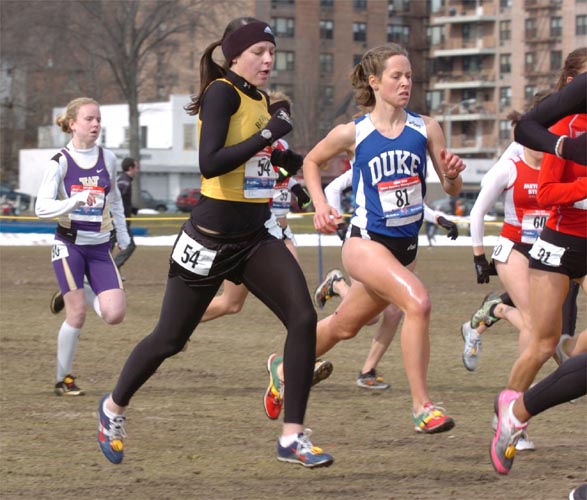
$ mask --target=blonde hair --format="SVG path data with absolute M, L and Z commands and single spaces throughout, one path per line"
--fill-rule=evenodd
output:
M 267 92 L 271 105 L 272 104 L 278 102 L 283 101 L 287 102 L 290 106 L 291 107 L 292 106 L 292 102 L 290 98 L 284 92 L 277 90 L 271 90 Z
M 351 74 L 351 83 L 354 89 L 354 98 L 357 105 L 361 107 L 369 108 L 375 106 L 375 95 L 368 81 L 369 76 L 373 75 L 380 79 L 384 69 L 386 61 L 391 57 L 397 55 L 408 57 L 408 53 L 406 49 L 399 45 L 394 43 L 386 44 L 369 50 L 362 56 L 361 61 L 354 68 Z
M 69 125 L 70 120 L 75 120 L 78 112 L 81 107 L 88 104 L 93 104 L 99 106 L 98 102 L 91 98 L 85 97 L 82 97 L 71 100 L 67 105 L 63 113 L 56 118 L 55 123 L 60 127 L 63 132 L 67 133 L 71 133 L 72 131 Z

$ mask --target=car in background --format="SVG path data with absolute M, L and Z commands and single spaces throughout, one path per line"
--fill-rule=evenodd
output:
M 200 188 L 183 188 L 180 192 L 176 199 L 176 206 L 179 212 L 189 212 L 195 207 L 198 202 L 200 198 Z
M 0 199 L 3 205 L 2 212 L 6 211 L 11 212 L 4 215 L 16 215 L 34 209 L 32 205 L 33 198 L 29 194 L 18 192 L 6 184 L 0 184 Z
M 144 208 L 153 209 L 160 213 L 168 211 L 168 205 L 166 200 L 158 199 L 153 197 L 153 196 L 150 192 L 145 190 L 141 190 L 142 199 L 143 199 Z

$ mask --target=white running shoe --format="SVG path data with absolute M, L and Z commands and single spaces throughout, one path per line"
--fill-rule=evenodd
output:
M 465 344 L 462 358 L 465 368 L 469 371 L 475 371 L 478 363 L 478 356 L 481 349 L 481 336 L 472 327 L 470 321 L 463 323 L 461 329 L 461 333 Z

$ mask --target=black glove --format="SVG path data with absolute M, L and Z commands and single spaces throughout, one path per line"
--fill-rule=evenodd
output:
M 289 114 L 291 114 L 290 105 L 289 101 L 284 100 L 280 100 L 270 104 L 268 108 L 269 113 L 272 114 L 281 108 L 285 109 L 285 111 Z
M 276 111 L 260 133 L 262 137 L 266 140 L 268 145 L 269 145 L 289 133 L 293 128 L 292 120 L 286 109 L 281 108 Z
M 296 197 L 299 207 L 303 210 L 309 206 L 311 202 L 311 198 L 307 192 L 300 184 L 297 184 L 292 187 L 291 191 Z
M 493 273 L 491 267 L 492 267 L 487 260 L 485 254 L 481 254 L 483 255 L 474 256 L 474 262 L 477 279 L 477 284 L 489 283 L 490 277 Z
M 452 240 L 456 240 L 458 236 L 458 225 L 453 222 L 447 219 L 442 216 L 438 216 L 437 221 L 438 225 L 447 230 L 447 236 Z
M 348 225 L 344 222 L 337 224 L 337 227 L 336 232 L 340 239 L 344 242 L 346 238 L 346 234 L 348 229 Z
M 289 149 L 285 150 L 273 149 L 271 156 L 271 164 L 285 170 L 289 176 L 295 175 L 301 167 L 303 163 L 303 156 L 296 153 Z
M 562 145 L 562 152 L 561 156 L 566 159 L 570 160 L 582 165 L 587 165 L 587 136 L 583 134 L 583 135 L 574 138 L 564 137 Z

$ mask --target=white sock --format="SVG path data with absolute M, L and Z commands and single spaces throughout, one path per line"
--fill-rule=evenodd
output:
M 63 380 L 65 376 L 71 374 L 73 358 L 76 350 L 81 329 L 72 327 L 64 321 L 60 328 L 58 336 L 57 357 L 57 383 Z
M 283 447 L 287 447 L 294 443 L 297 439 L 299 434 L 295 433 L 294 434 L 284 435 L 280 436 L 279 441 L 281 446 Z
M 84 282 L 84 288 L 85 298 L 88 305 L 92 306 L 97 315 L 102 319 L 102 316 L 98 297 L 96 295 L 90 286 L 88 282 Z
M 112 420 L 113 419 L 116 417 L 121 416 L 125 415 L 123 414 L 121 415 L 114 413 L 108 409 L 107 405 L 106 404 L 108 399 L 106 398 L 103 403 L 102 409 L 107 417 Z
M 513 406 L 515 402 L 515 400 L 510 403 L 508 410 L 508 415 L 510 420 L 516 428 L 520 428 L 525 426 L 525 423 L 520 422 L 516 417 L 513 412 Z

